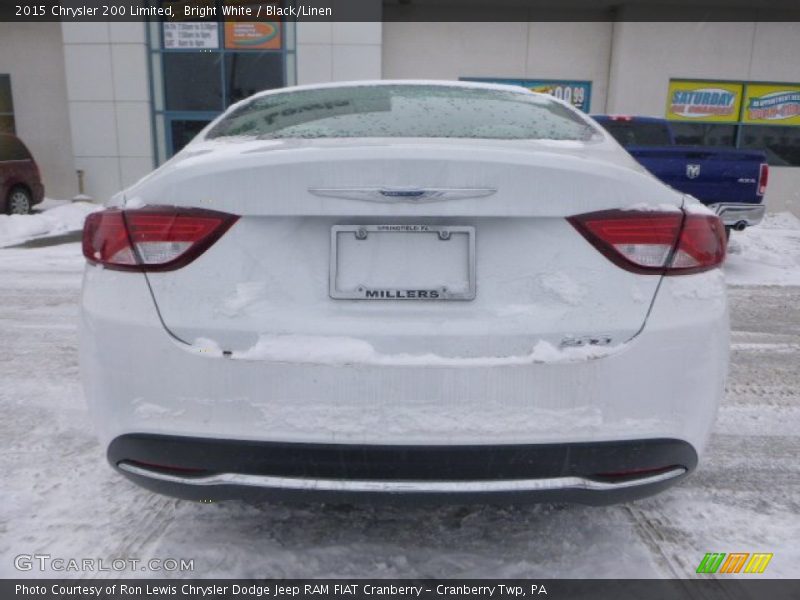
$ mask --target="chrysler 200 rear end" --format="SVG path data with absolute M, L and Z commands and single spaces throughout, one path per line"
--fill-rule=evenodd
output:
M 523 499 L 607 503 L 650 494 L 678 481 L 696 467 L 722 394 L 728 356 L 728 317 L 723 277 L 724 231 L 717 217 L 649 175 L 590 119 L 556 99 L 513 87 L 431 82 L 377 82 L 294 88 L 259 94 L 230 108 L 174 158 L 87 219 L 83 244 L 87 262 L 82 296 L 81 363 L 85 389 L 111 464 L 134 482 L 160 492 L 196 499 L 254 496 L 362 498 L 394 493 L 414 498 Z

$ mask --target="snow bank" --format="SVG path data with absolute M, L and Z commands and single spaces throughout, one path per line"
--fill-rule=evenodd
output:
M 742 232 L 732 232 L 724 269 L 728 284 L 735 285 L 800 285 L 800 219 L 789 213 L 768 214 L 760 225 L 749 228 Z
M 102 209 L 102 206 L 87 202 L 78 202 L 58 204 L 51 200 L 46 200 L 48 208 L 41 212 L 25 215 L 0 215 L 0 247 L 17 244 L 33 238 L 46 237 L 63 234 L 68 232 L 81 230 L 85 219 L 88 214 Z
M 233 353 L 231 359 L 251 360 L 324 365 L 359 365 L 453 367 L 487 367 L 527 365 L 537 363 L 563 363 L 584 361 L 610 355 L 619 351 L 624 345 L 605 347 L 590 346 L 559 349 L 543 340 L 535 344 L 530 353 L 522 355 L 474 357 L 447 357 L 430 353 L 422 354 L 384 354 L 377 351 L 368 341 L 340 336 L 279 335 L 261 335 L 255 345 L 247 350 Z M 193 345 L 194 351 L 212 356 L 221 356 L 220 346 L 212 340 L 200 337 Z

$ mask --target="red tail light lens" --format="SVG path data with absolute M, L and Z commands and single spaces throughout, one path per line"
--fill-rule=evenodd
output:
M 722 222 L 716 215 L 696 214 L 686 214 L 677 248 L 666 271 L 666 275 L 687 274 L 705 271 L 719 266 L 724 262 L 727 244 L 727 238 Z
M 135 460 L 128 460 L 124 461 L 120 461 L 116 464 L 126 463 L 141 467 L 162 471 L 170 471 L 188 474 L 198 474 L 209 473 L 206 469 L 190 467 L 171 465 Z
M 676 469 L 681 468 L 686 469 L 680 465 L 671 465 L 662 467 L 648 468 L 642 468 L 630 469 L 612 472 L 600 473 L 595 474 L 593 477 L 605 480 L 611 480 L 616 481 L 634 479 L 648 477 Z
M 83 254 L 89 262 L 120 270 L 164 271 L 177 269 L 193 261 L 222 236 L 239 217 L 233 215 L 204 209 L 165 207 L 148 207 L 143 209 L 124 210 L 111 209 L 90 214 L 86 220 L 83 233 Z
M 715 268 L 723 262 L 725 255 L 726 239 L 724 227 L 718 217 L 712 215 L 677 212 L 658 212 L 610 210 L 574 216 L 567 220 L 597 249 L 618 266 L 635 273 L 672 275 L 695 273 Z
M 765 163 L 761 163 L 759 172 L 758 189 L 758 195 L 762 196 L 765 194 L 768 182 L 769 172 L 769 166 Z

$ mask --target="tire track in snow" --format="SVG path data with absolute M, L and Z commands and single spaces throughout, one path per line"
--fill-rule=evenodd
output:
M 678 578 L 685 577 L 686 568 L 682 561 L 672 552 L 665 547 L 678 541 L 673 534 L 671 528 L 665 525 L 666 517 L 662 514 L 647 514 L 635 504 L 627 504 L 622 506 L 623 511 L 631 521 L 637 534 L 642 542 L 647 546 L 653 556 L 654 561 L 666 577 Z
M 150 494 L 149 498 L 145 493 L 143 505 L 139 507 L 141 517 L 127 521 L 127 527 L 119 538 L 116 546 L 111 556 L 130 557 L 138 559 L 145 563 L 149 559 L 154 557 L 153 552 L 158 546 L 161 539 L 167 532 L 173 520 L 178 500 L 172 498 Z M 127 572 L 118 572 L 120 578 L 125 576 Z

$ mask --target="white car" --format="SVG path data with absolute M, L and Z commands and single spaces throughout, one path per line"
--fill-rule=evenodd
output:
M 135 482 L 158 492 L 196 500 L 247 497 L 359 500 L 391 496 L 441 500 L 617 502 L 658 492 L 696 469 L 722 395 L 729 353 L 727 299 L 720 267 L 725 253 L 725 231 L 716 215 L 650 176 L 593 120 L 559 100 L 516 87 L 469 83 L 384 81 L 289 88 L 258 94 L 231 107 L 174 158 L 111 201 L 109 209 L 88 216 L 82 244 L 87 261 L 81 303 L 81 368 L 85 391 L 111 465 Z

